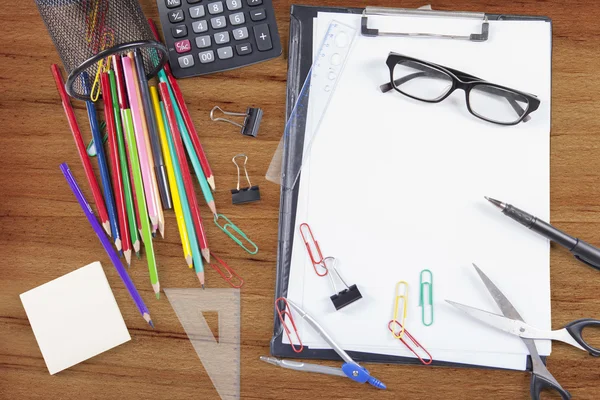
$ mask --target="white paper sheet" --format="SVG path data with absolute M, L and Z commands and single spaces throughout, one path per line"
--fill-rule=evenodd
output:
M 550 329 L 549 243 L 504 216 L 482 198 L 485 194 L 511 203 L 549 220 L 549 149 L 551 66 L 551 32 L 549 22 L 490 21 L 490 39 L 483 43 L 438 39 L 392 38 L 368 38 L 359 36 L 304 164 L 301 179 L 288 297 L 305 307 L 346 349 L 393 355 L 411 355 L 386 329 L 393 312 L 394 284 L 401 279 L 410 282 L 407 329 L 434 355 L 433 359 L 524 370 L 527 350 L 519 339 L 472 320 L 445 303 L 445 298 L 493 311 L 499 311 L 470 264 L 475 261 L 506 294 L 529 324 Z M 529 122 L 512 127 L 501 127 L 479 120 L 467 112 L 463 91 L 457 91 L 442 103 L 430 104 L 414 101 L 396 92 L 380 93 L 378 86 L 389 81 L 389 70 L 384 63 L 390 50 L 467 72 L 492 82 L 536 94 L 542 103 Z M 328 280 L 316 276 L 299 233 L 298 224 L 309 222 L 325 256 L 336 256 L 346 281 L 358 284 L 364 299 L 336 312 L 328 297 L 333 293 Z M 482 24 L 471 20 L 430 18 L 371 17 L 369 25 L 388 30 L 429 31 L 438 32 L 464 30 L 465 23 L 475 32 Z M 434 274 L 435 323 L 430 327 L 422 326 L 419 304 L 419 272 L 428 267 Z M 314 42 L 318 45 L 332 19 L 359 27 L 359 16 L 320 13 Z M 297 320 L 303 344 L 316 348 L 328 348 L 309 326 Z M 550 342 L 537 341 L 539 354 L 550 355 Z
M 131 339 L 100 262 L 90 264 L 20 295 L 24 307 L 50 374 L 54 374 L 119 345 Z

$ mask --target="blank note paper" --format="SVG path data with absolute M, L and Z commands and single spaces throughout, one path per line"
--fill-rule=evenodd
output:
M 525 369 L 527 349 L 519 339 L 469 318 L 443 302 L 450 299 L 494 312 L 500 312 L 470 264 L 475 261 L 511 300 L 529 324 L 550 329 L 549 242 L 505 217 L 483 198 L 487 195 L 513 203 L 547 221 L 549 214 L 549 168 L 551 25 L 543 21 L 490 21 L 490 41 L 481 44 L 457 40 L 383 37 L 373 38 L 358 36 L 316 135 L 308 158 L 304 160 L 300 182 L 288 297 L 314 316 L 346 350 L 401 356 L 413 356 L 386 328 L 393 312 L 395 282 L 402 280 L 410 282 L 407 328 L 432 354 L 436 360 L 514 369 Z M 485 79 L 536 94 L 542 103 L 529 122 L 508 128 L 481 121 L 468 113 L 463 91 L 456 92 L 440 104 L 417 102 L 396 92 L 380 93 L 379 85 L 389 82 L 389 70 L 384 62 L 391 51 L 455 68 Z M 344 279 L 359 286 L 363 299 L 337 312 L 328 298 L 332 293 L 328 279 L 316 277 L 297 226 L 304 222 L 309 223 L 325 256 L 335 256 Z M 368 19 L 380 29 L 417 31 L 465 29 L 480 30 L 481 21 L 454 19 L 383 17 Z M 426 268 L 434 272 L 435 323 L 430 327 L 422 325 L 419 304 L 419 272 Z M 315 42 L 320 43 L 332 18 L 360 29 L 360 15 L 319 14 Z M 301 341 L 312 348 L 327 348 L 327 344 L 302 321 L 297 320 Z M 537 341 L 539 353 L 547 356 L 551 349 L 549 342 Z
M 100 262 L 90 264 L 20 295 L 21 299 L 49 372 L 54 374 L 126 342 L 131 339 Z

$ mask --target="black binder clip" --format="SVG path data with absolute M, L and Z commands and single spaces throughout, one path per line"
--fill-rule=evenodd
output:
M 210 113 L 210 117 L 212 121 L 222 121 L 230 123 L 237 126 L 241 127 L 241 133 L 246 136 L 256 137 L 257 136 L 261 120 L 263 115 L 263 111 L 259 108 L 253 108 L 249 107 L 245 113 L 237 113 L 224 111 L 224 110 L 217 106 L 215 106 Z M 239 116 L 243 116 L 245 117 L 243 125 L 225 118 L 217 117 L 214 116 L 214 112 L 217 110 L 221 111 L 224 115 Z
M 232 162 L 236 165 L 237 171 L 237 185 L 236 189 L 231 189 L 232 197 L 232 204 L 241 204 L 258 201 L 260 200 L 259 186 L 252 186 L 249 177 L 246 167 L 246 165 L 248 158 L 245 154 L 238 154 L 232 158 Z M 249 186 L 244 188 L 240 188 L 240 167 L 237 162 L 238 157 L 245 157 L 243 168 Z
M 337 269 L 337 260 L 333 257 L 325 257 L 323 260 L 323 264 L 326 268 L 334 291 L 337 293 L 329 297 L 337 311 L 356 301 L 362 298 L 362 296 L 356 284 L 349 286 L 347 284 Z M 346 287 L 343 290 L 338 292 L 335 282 L 336 278 Z

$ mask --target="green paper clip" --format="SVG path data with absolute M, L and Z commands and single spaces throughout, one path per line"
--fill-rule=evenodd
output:
M 253 242 L 247 237 L 245 233 L 234 224 L 225 216 L 222 214 L 217 214 L 214 218 L 215 225 L 216 225 L 224 232 L 235 242 L 247 252 L 253 255 L 257 253 L 259 249 L 254 242 Z M 241 238 L 245 240 L 254 247 L 254 250 L 252 251 L 247 248 L 240 239 L 230 232 L 228 228 L 232 228 Z M 222 227 L 218 221 L 219 218 L 223 218 L 226 222 Z
M 96 157 L 97 153 L 94 141 L 95 140 L 91 139 L 86 149 L 87 154 L 91 157 Z M 101 131 L 105 131 L 106 125 L 105 121 L 101 121 L 100 123 L 100 127 Z M 105 133 L 104 137 L 103 138 L 103 143 L 106 143 L 108 139 L 108 134 Z
M 434 321 L 433 292 L 433 275 L 431 271 L 427 269 L 423 269 L 420 274 L 420 298 L 419 305 L 422 309 L 422 321 L 423 325 L 427 326 L 431 326 Z M 429 277 L 428 281 L 424 281 L 424 273 L 428 273 Z M 426 304 L 425 300 L 425 292 L 427 288 L 428 294 L 428 300 Z M 430 317 L 426 319 L 426 308 L 430 309 L 429 315 Z

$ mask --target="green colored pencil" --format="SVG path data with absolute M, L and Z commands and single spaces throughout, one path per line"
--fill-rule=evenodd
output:
M 116 127 L 116 132 L 123 183 L 125 196 L 125 200 L 128 220 L 133 249 L 138 257 L 140 256 L 140 243 L 138 234 L 138 230 L 129 175 L 129 171 L 122 126 L 118 97 L 115 74 L 114 70 L 109 70 L 109 75 L 111 91 Z
M 147 258 L 151 284 L 158 299 L 160 296 L 160 287 L 152 240 L 151 230 L 146 203 L 141 174 L 141 170 L 137 150 L 136 138 L 135 137 L 132 117 L 130 109 L 122 109 L 123 122 L 127 136 L 128 146 L 136 194 L 141 223 L 142 235 Z
M 184 183 L 176 153 L 175 145 L 173 141 L 172 134 L 167 122 L 168 121 L 165 108 L 163 103 L 161 100 L 160 106 L 165 128 L 169 151 L 170 153 L 177 187 L 187 230 L 192 253 L 194 267 L 197 274 L 204 271 L 201 255 L 201 251 L 198 244 L 197 236 L 195 230 L 190 207 L 188 202 Z
M 171 100 L 176 116 L 177 122 L 184 144 L 198 180 L 206 202 L 215 216 L 217 215 L 215 203 L 209 184 L 200 164 L 198 156 L 196 153 L 188 131 L 184 121 L 179 107 L 171 86 L 165 74 L 164 70 L 160 70 L 158 74 L 160 82 L 166 82 Z

